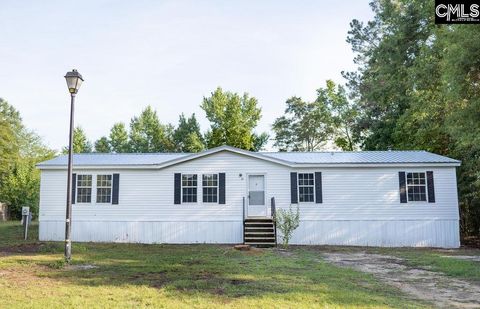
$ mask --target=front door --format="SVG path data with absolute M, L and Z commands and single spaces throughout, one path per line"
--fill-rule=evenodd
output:
M 263 217 L 267 216 L 267 211 L 265 203 L 265 175 L 248 175 L 248 217 L 262 216 Z

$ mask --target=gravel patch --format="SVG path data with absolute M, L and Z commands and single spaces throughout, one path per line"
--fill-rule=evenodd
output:
M 441 308 L 480 308 L 480 286 L 472 283 L 452 278 L 437 272 L 411 267 L 406 265 L 403 259 L 388 255 L 361 253 L 327 253 L 323 254 L 325 260 L 339 266 L 346 267 L 350 267 L 360 271 L 372 274 L 381 281 L 386 283 L 416 298 L 428 301 Z

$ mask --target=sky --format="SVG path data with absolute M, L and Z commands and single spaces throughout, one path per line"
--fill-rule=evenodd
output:
M 353 53 L 345 40 L 351 19 L 366 21 L 373 17 L 367 1 L 226 1 L 87 1 L 20 1 L 0 0 L 0 96 L 19 110 L 26 126 L 40 135 L 48 146 L 58 150 L 68 143 L 69 104 L 70 100 L 64 77 L 65 73 L 76 67 L 85 80 L 78 94 L 75 109 L 75 124 L 81 126 L 92 141 L 108 133 L 114 122 L 128 122 L 148 105 L 156 109 L 162 123 L 176 124 L 180 113 L 195 113 L 203 130 L 208 129 L 208 122 L 199 106 L 204 98 L 220 86 L 225 90 L 242 93 L 246 92 L 257 98 L 262 111 L 262 117 L 256 132 L 270 132 L 273 121 L 284 113 L 286 99 L 292 96 L 299 96 L 306 100 L 314 100 L 317 88 L 325 86 L 327 78 L 344 84 L 340 71 L 354 70 Z

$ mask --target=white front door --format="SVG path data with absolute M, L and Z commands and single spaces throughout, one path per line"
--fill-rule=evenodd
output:
M 256 216 L 260 216 L 264 217 L 267 216 L 267 212 L 265 200 L 265 175 L 248 175 L 248 199 L 247 197 L 248 204 L 248 217 Z

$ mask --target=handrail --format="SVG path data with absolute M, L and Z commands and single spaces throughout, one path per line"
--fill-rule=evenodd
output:
M 245 197 L 241 198 L 243 199 L 243 203 L 242 205 L 243 209 L 242 214 L 242 218 L 243 234 L 243 242 L 245 245 Z
M 272 197 L 271 200 L 271 217 L 274 218 L 275 218 L 276 213 L 275 198 L 276 197 Z
M 277 238 L 276 221 L 276 212 L 275 197 L 272 197 L 271 200 L 271 215 L 273 223 L 274 230 L 275 242 L 275 246 L 277 246 Z
M 242 204 L 243 202 L 242 206 L 243 208 L 242 215 L 242 220 L 245 221 L 245 197 L 241 198 L 243 199 Z

